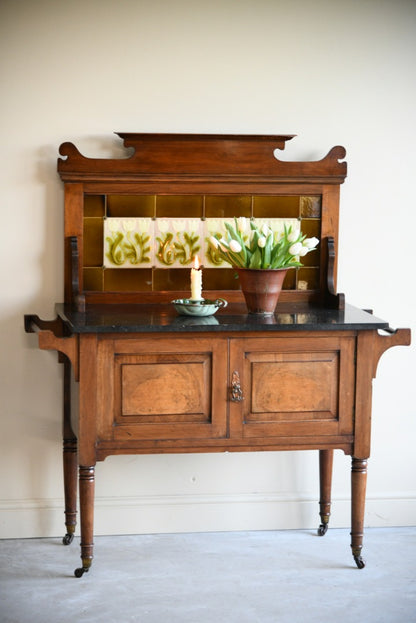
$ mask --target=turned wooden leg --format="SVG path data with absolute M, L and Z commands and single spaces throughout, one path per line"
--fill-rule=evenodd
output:
M 95 466 L 79 466 L 79 485 L 80 507 L 81 541 L 81 553 L 82 567 L 76 569 L 74 573 L 76 577 L 81 577 L 84 573 L 88 571 L 92 563 L 93 555 L 93 529 L 94 507 L 95 471 Z
M 65 519 L 66 533 L 63 539 L 63 544 L 68 545 L 73 541 L 76 524 L 77 504 L 77 441 L 75 437 L 71 439 L 64 439 L 63 446 L 63 461 L 64 483 L 65 507 Z
M 361 569 L 365 567 L 365 561 L 362 559 L 361 554 L 363 543 L 364 517 L 367 474 L 367 459 L 360 459 L 353 457 L 352 460 L 351 485 L 351 547 L 354 560 L 358 568 Z
M 333 450 L 319 450 L 320 494 L 320 502 L 319 500 L 321 524 L 318 529 L 318 535 L 321 536 L 325 535 L 328 529 L 330 515 L 331 503 L 332 470 L 333 466 Z
M 73 432 L 71 424 L 71 363 L 65 356 L 64 363 L 64 380 L 63 395 L 64 399 L 63 410 L 63 471 L 64 485 L 65 507 L 65 519 L 66 533 L 63 539 L 64 545 L 68 545 L 73 541 L 76 523 L 77 499 L 77 440 Z

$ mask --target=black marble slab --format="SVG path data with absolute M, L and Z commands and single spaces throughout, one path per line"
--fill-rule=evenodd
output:
M 330 331 L 351 330 L 358 331 L 372 329 L 388 329 L 388 323 L 365 311 L 347 304 L 345 310 L 330 309 L 319 307 L 288 305 L 284 307 L 278 307 L 274 315 L 265 317 L 248 314 L 244 304 L 231 304 L 227 308 L 219 310 L 214 316 L 196 317 L 178 315 L 172 304 L 136 305 L 90 305 L 85 312 L 79 312 L 63 304 L 56 304 L 57 315 L 62 319 L 69 334 L 78 333 L 151 333 L 176 332 L 182 333 L 197 332 L 225 332 L 268 331 L 277 332 L 298 330 L 311 331 Z

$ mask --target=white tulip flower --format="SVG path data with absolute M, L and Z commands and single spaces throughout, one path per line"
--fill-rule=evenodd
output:
M 236 253 L 240 253 L 242 249 L 242 247 L 239 242 L 235 240 L 231 240 L 229 244 L 229 247 L 231 251 Z
M 209 241 L 212 245 L 214 248 L 218 249 L 219 245 L 218 243 L 218 239 L 213 236 L 210 236 Z
M 247 228 L 247 218 L 245 217 L 238 217 L 237 219 L 237 223 L 238 231 L 243 234 L 246 232 Z
M 302 243 L 298 242 L 293 244 L 292 244 L 290 248 L 289 249 L 289 253 L 294 256 L 295 256 L 299 255 L 300 251 L 302 248 Z
M 298 253 L 299 256 L 302 257 L 306 255 L 310 250 L 309 248 L 304 245 L 303 244 L 299 252 Z
M 319 240 L 315 237 L 311 237 L 313 238 L 309 238 L 305 239 L 303 243 L 309 250 L 315 248 L 319 242 Z
M 258 238 L 258 245 L 260 248 L 264 248 L 266 244 L 266 237 L 263 236 Z

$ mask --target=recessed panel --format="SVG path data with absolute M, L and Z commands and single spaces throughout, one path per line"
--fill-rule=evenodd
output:
M 151 422 L 196 422 L 208 422 L 210 418 L 211 386 L 211 359 L 209 355 L 178 355 L 175 362 L 170 355 L 125 357 L 121 356 L 116 358 L 117 369 L 121 392 L 117 392 L 120 402 L 116 409 L 118 421 L 122 422 L 124 418 L 140 423 Z
M 279 420 L 284 413 L 291 414 L 301 414 L 305 417 L 336 417 L 336 379 L 338 366 L 336 356 L 329 354 L 325 357 L 318 353 L 315 357 L 308 356 L 304 358 L 300 357 L 296 360 L 291 360 L 283 355 L 281 361 L 259 362 L 252 362 L 252 399 L 251 412 L 254 416 L 258 414 L 279 414 Z

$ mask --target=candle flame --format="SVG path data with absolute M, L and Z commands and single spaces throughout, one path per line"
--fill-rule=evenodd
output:
M 200 264 L 198 256 L 195 256 L 194 259 L 193 267 L 197 270 L 200 268 Z

